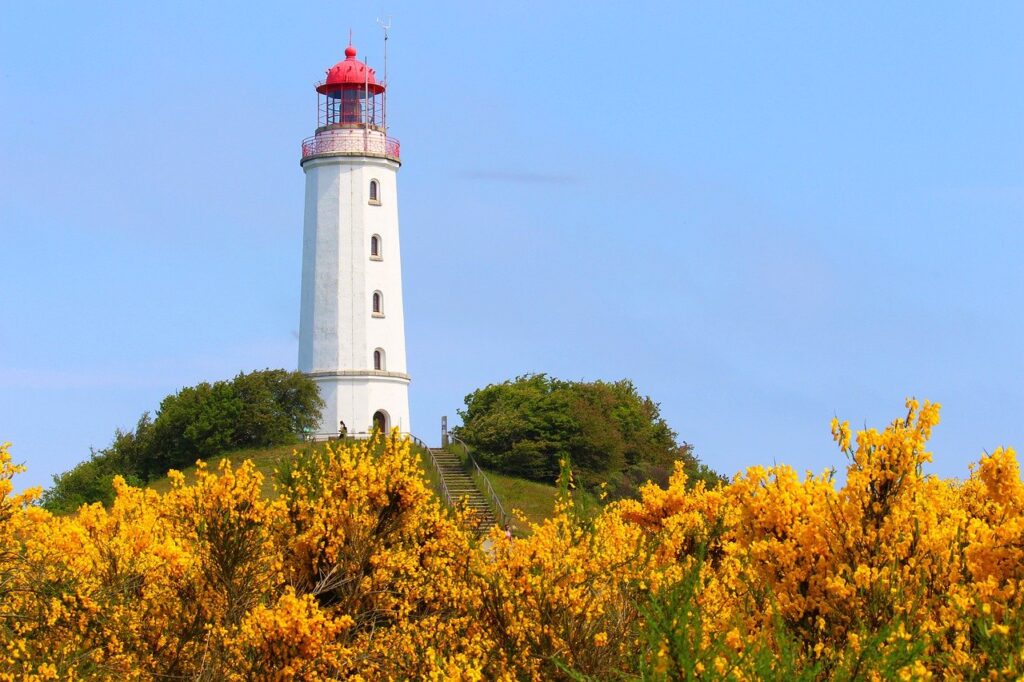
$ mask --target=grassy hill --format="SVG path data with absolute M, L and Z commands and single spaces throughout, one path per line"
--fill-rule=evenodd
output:
M 306 447 L 322 447 L 322 446 L 298 444 L 300 445 L 286 445 L 264 448 L 244 449 L 211 458 L 206 460 L 209 467 L 214 470 L 222 459 L 226 459 L 236 466 L 246 460 L 252 460 L 258 470 L 264 475 L 263 490 L 264 496 L 271 498 L 274 494 L 273 487 L 275 467 L 281 459 L 290 455 L 294 450 Z M 145 487 L 153 489 L 161 493 L 167 492 L 171 486 L 170 481 L 166 476 L 148 482 Z M 191 466 L 182 471 L 188 483 L 192 483 L 195 479 L 195 467 Z
M 276 468 L 280 460 L 291 455 L 294 451 L 311 450 L 323 448 L 326 444 L 322 443 L 302 443 L 261 448 L 242 449 L 210 458 L 206 460 L 209 469 L 215 469 L 221 460 L 226 459 L 236 466 L 246 460 L 252 460 L 257 470 L 264 474 L 263 493 L 268 498 L 274 496 L 273 486 Z M 171 488 L 170 480 L 165 476 L 148 482 L 144 486 L 162 493 L 167 491 Z M 194 482 L 195 466 L 191 466 L 182 470 L 187 483 Z M 424 467 L 424 474 L 432 486 L 436 486 L 436 473 L 426 470 L 430 467 Z M 417 452 L 421 449 L 413 444 L 413 451 Z M 421 456 L 421 467 L 423 462 L 423 452 L 418 452 Z
M 507 513 L 511 514 L 513 509 L 520 511 L 531 523 L 539 523 L 553 514 L 557 491 L 555 486 L 509 476 L 495 472 L 487 472 L 487 477 Z M 525 531 L 524 524 L 513 518 L 511 527 L 516 534 L 521 534 Z M 473 477 L 479 488 L 486 489 L 478 474 L 474 472 Z
M 507 513 L 519 509 L 530 522 L 538 523 L 551 516 L 553 512 L 557 489 L 554 485 L 548 485 L 492 472 L 486 474 Z M 274 496 L 275 470 L 279 461 L 288 456 L 296 449 L 325 447 L 323 443 L 275 446 L 266 448 L 243 449 L 206 460 L 210 469 L 215 468 L 222 459 L 226 459 L 236 466 L 248 458 L 264 476 L 263 493 L 268 498 Z M 425 452 L 421 452 L 418 446 L 413 445 L 414 452 L 418 452 L 424 475 L 432 489 L 436 491 L 440 489 L 437 474 L 429 464 Z M 167 476 L 147 482 L 146 487 L 161 493 L 168 491 L 171 486 Z M 195 466 L 183 470 L 187 483 L 195 480 Z M 527 530 L 522 523 L 513 520 L 513 530 L 519 535 Z M 479 475 L 474 474 L 474 479 L 479 487 L 484 488 L 483 482 L 479 480 Z

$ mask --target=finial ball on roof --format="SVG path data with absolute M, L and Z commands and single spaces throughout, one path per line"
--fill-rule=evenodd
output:
M 357 52 L 356 48 L 350 44 L 345 50 L 345 54 L 347 58 L 353 58 L 356 56 Z

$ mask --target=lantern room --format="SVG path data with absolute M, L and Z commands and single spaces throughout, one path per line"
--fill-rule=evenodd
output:
M 339 128 L 371 128 L 384 131 L 385 85 L 377 82 L 374 70 L 356 58 L 357 50 L 350 44 L 345 51 L 346 57 L 328 70 L 324 81 L 316 86 L 318 94 L 318 131 Z

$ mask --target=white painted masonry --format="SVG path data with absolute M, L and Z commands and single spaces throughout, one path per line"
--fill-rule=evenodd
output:
M 374 128 L 319 131 L 302 163 L 306 179 L 298 369 L 316 380 L 325 403 L 318 436 L 337 435 L 342 420 L 350 433 L 370 432 L 374 413 L 381 410 L 387 417 L 387 427 L 410 431 L 401 270 L 396 178 L 400 163 L 387 150 L 385 135 Z M 382 316 L 372 314 L 372 296 L 376 290 L 383 294 Z M 383 370 L 374 370 L 374 350 L 383 349 L 386 363 Z M 380 258 L 371 257 L 371 236 L 380 235 Z M 370 202 L 370 180 L 378 181 L 378 201 Z

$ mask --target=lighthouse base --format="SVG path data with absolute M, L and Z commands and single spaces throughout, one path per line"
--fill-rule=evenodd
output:
M 336 438 L 344 431 L 347 436 L 361 438 L 369 436 L 377 428 L 389 433 L 394 427 L 405 434 L 411 431 L 409 416 L 408 395 L 409 376 L 401 373 L 380 371 L 358 372 L 316 372 L 307 374 L 318 386 L 324 406 L 319 427 L 312 437 L 316 439 Z

